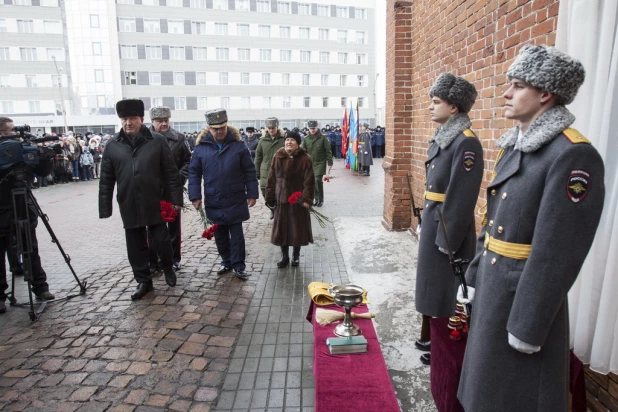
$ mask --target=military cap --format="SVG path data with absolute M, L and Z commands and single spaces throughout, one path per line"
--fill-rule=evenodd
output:
M 467 113 L 471 110 L 477 96 L 477 92 L 473 84 L 472 84 L 463 78 L 449 73 L 442 73 L 436 80 L 430 90 L 430 97 L 437 97 L 458 108 L 460 112 Z
M 124 99 L 126 100 L 121 100 L 116 103 L 116 111 L 119 118 L 122 118 L 135 116 L 140 117 L 144 117 L 144 112 L 145 110 L 143 101 L 136 99 Z
M 574 100 L 579 88 L 585 80 L 585 71 L 581 62 L 562 52 L 552 47 L 544 46 L 525 45 L 520 51 L 518 56 L 508 70 L 506 75 L 510 81 L 514 78 L 519 79 L 535 87 L 548 91 L 557 96 L 557 103 L 563 105 L 569 104 Z
M 255 132 L 255 128 L 250 126 L 248 127 L 244 130 L 248 133 L 253 133 Z
M 164 106 L 160 106 L 158 107 L 154 107 L 150 108 L 150 118 L 153 119 L 169 119 L 171 116 L 171 111 L 169 107 Z
M 369 128 L 369 124 L 365 122 L 366 123 L 362 123 L 362 126 L 368 129 Z
M 317 120 L 309 120 L 308 123 L 308 127 L 310 128 L 314 128 L 318 127 L 318 123 Z
M 226 110 L 222 108 L 211 110 L 205 113 L 206 120 L 209 126 L 213 128 L 221 128 L 226 126 L 228 119 Z
M 270 117 L 265 120 L 266 126 L 268 128 L 278 127 L 279 126 L 279 122 L 277 118 L 275 117 Z

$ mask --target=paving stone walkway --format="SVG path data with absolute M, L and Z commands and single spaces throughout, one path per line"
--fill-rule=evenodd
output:
M 14 411 L 313 411 L 314 393 L 311 325 L 304 319 L 309 301 L 307 286 L 312 281 L 343 283 L 348 280 L 343 257 L 335 236 L 334 224 L 322 229 L 314 222 L 314 244 L 302 249 L 300 267 L 277 269 L 278 248 L 270 244 L 270 221 L 262 199 L 252 211 L 252 219 L 245 224 L 247 247 L 247 269 L 253 276 L 244 283 L 230 275 L 216 275 L 219 259 L 214 242 L 202 239 L 200 223 L 196 212 L 183 212 L 183 263 L 177 287 L 169 288 L 161 277 L 155 278 L 155 291 L 136 303 L 129 299 L 135 285 L 126 257 L 124 234 L 116 208 L 114 216 L 106 220 L 98 220 L 97 185 L 95 181 L 38 189 L 35 194 L 81 278 L 89 283 L 87 295 L 50 304 L 39 321 L 30 323 L 26 308 L 12 307 L 0 319 L 0 409 Z M 381 216 L 383 179 L 381 161 L 377 160 L 370 178 L 356 177 L 344 169 L 342 161 L 336 162 L 331 183 L 325 183 L 326 201 L 322 211 L 332 219 L 344 216 Z M 38 230 L 43 266 L 47 270 L 51 289 L 59 295 L 76 292 L 77 288 L 60 255 L 40 226 Z M 21 281 L 16 285 L 19 302 L 25 302 L 25 285 Z

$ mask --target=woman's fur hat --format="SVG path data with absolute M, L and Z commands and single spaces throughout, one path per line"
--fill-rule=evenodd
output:
M 519 79 L 535 87 L 548 91 L 557 96 L 557 103 L 561 105 L 570 104 L 574 99 L 585 78 L 585 71 L 581 62 L 552 47 L 544 46 L 525 45 L 520 51 L 518 56 L 508 70 L 507 75 L 509 80 L 514 78 Z
M 449 73 L 442 73 L 436 80 L 430 90 L 430 98 L 437 97 L 445 101 L 450 104 L 455 105 L 461 113 L 467 113 L 471 110 L 477 96 L 477 92 L 473 84 L 472 84 L 463 78 Z

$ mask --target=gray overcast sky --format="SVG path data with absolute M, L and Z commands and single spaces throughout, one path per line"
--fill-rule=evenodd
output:
M 386 71 L 385 54 L 386 50 L 385 37 L 386 27 L 385 29 L 386 11 L 386 0 L 376 0 L 376 20 L 375 24 L 376 30 L 376 72 L 378 75 L 376 86 L 376 99 L 378 108 L 385 107 L 385 81 Z

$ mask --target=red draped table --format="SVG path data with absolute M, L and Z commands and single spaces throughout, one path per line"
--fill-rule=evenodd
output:
M 400 410 L 388 371 L 381 351 L 372 320 L 368 319 L 353 319 L 354 323 L 361 327 L 361 332 L 368 342 L 368 348 L 366 353 L 340 355 L 331 355 L 326 344 L 326 338 L 335 337 L 334 329 L 340 322 L 325 326 L 317 324 L 315 313 L 317 307 L 312 301 L 306 318 L 313 324 L 314 344 L 314 355 L 313 372 L 315 380 L 315 412 L 376 412 L 399 412 Z M 368 311 L 366 304 L 353 309 L 357 313 L 364 313 Z M 333 305 L 321 307 L 330 310 L 337 310 L 343 312 L 343 308 Z
M 431 320 L 431 362 L 430 369 L 432 394 L 439 412 L 463 412 L 464 410 L 457 398 L 457 393 L 466 344 L 465 334 L 458 342 L 449 338 L 448 318 L 436 318 Z M 587 412 L 584 378 L 583 363 L 570 351 L 570 389 L 572 396 L 572 412 Z

